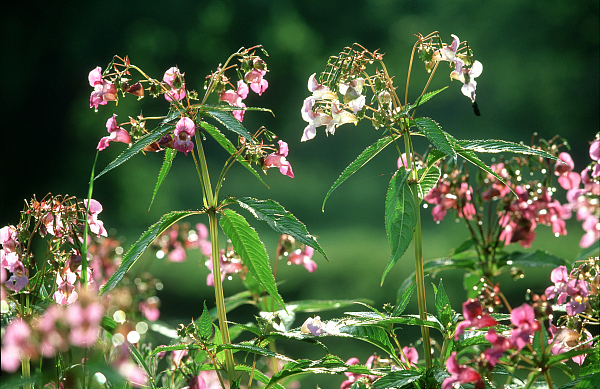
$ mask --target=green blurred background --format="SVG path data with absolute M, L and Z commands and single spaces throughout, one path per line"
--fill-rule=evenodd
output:
M 261 98 L 251 93 L 246 104 L 271 108 L 275 114 L 248 112 L 243 123 L 251 133 L 263 124 L 290 144 L 289 160 L 296 176 L 293 180 L 273 171 L 265 178 L 271 189 L 266 188 L 239 166 L 231 170 L 221 194 L 276 199 L 299 218 L 318 239 L 332 261 L 315 256 L 319 267 L 311 276 L 302 267 L 281 267 L 277 280 L 288 279 L 280 288 L 285 300 L 309 298 L 370 298 L 376 307 L 395 300 L 396 289 L 413 267 L 410 253 L 390 274 L 382 288 L 378 281 L 390 255 L 383 225 L 384 195 L 398 158 L 390 147 L 331 195 L 324 213 L 320 211 L 324 195 L 341 171 L 367 146 L 383 135 L 367 123 L 341 126 L 334 136 L 326 137 L 322 127 L 313 141 L 300 143 L 304 123 L 299 113 L 310 74 L 323 71 L 327 58 L 356 41 L 371 50 L 380 49 L 397 86 L 403 90 L 415 34 L 438 30 L 446 42 L 452 33 L 468 41 L 485 70 L 478 80 L 477 100 L 482 116 L 476 117 L 458 82 L 451 83 L 443 70 L 437 73 L 430 90 L 450 84 L 450 88 L 420 109 L 419 115 L 432 117 L 457 138 L 498 138 L 529 143 L 533 131 L 546 139 L 558 134 L 570 140 L 577 171 L 588 163 L 587 145 L 599 128 L 598 99 L 599 50 L 598 1 L 403 1 L 381 0 L 359 1 L 255 1 L 69 1 L 5 6 L 2 12 L 2 142 L 5 148 L 0 157 L 4 182 L 0 195 L 0 225 L 16 224 L 25 199 L 50 193 L 84 196 L 98 141 L 106 135 L 105 122 L 115 112 L 123 122 L 129 116 L 156 116 L 166 114 L 166 101 L 147 97 L 138 104 L 132 97 L 100 107 L 98 114 L 89 108 L 88 72 L 98 65 L 104 68 L 114 55 L 128 55 L 132 62 L 157 79 L 174 64 L 185 73 L 188 88 L 202 89 L 204 77 L 238 48 L 262 44 L 268 52 L 269 88 Z M 94 197 L 105 206 L 100 218 L 124 240 L 127 249 L 143 231 L 168 211 L 201 207 L 201 196 L 191 157 L 179 155 L 151 210 L 147 211 L 163 155 L 139 155 L 95 182 Z M 205 285 L 207 269 L 193 259 L 179 265 L 143 258 L 163 281 L 163 318 L 182 323 L 198 315 L 203 299 L 210 305 L 213 290 Z M 425 259 L 442 256 L 468 236 L 465 227 L 448 217 L 437 227 L 424 212 Z M 582 227 L 571 219 L 568 237 L 554 238 L 548 228 L 540 227 L 534 246 L 571 260 L 577 253 Z M 540 293 L 549 282 L 549 269 L 538 269 L 522 281 L 502 280 L 504 288 L 520 300 L 528 287 Z M 460 274 L 442 274 L 456 310 L 464 299 Z M 416 98 L 427 76 L 421 61 L 416 59 L 409 98 Z M 97 168 L 103 168 L 125 148 L 116 142 L 100 154 Z M 261 224 L 251 221 L 260 233 L 270 255 L 274 254 L 277 237 Z M 207 151 L 216 175 L 225 156 L 219 145 Z M 372 349 L 340 344 L 334 353 L 351 346 L 363 362 Z M 225 284 L 228 293 L 240 290 L 239 281 Z M 238 316 L 244 318 L 251 312 L 241 309 Z

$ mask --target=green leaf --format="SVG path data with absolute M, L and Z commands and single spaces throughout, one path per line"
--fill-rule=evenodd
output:
M 401 370 L 392 372 L 378 379 L 374 382 L 372 387 L 375 389 L 399 388 L 410 383 L 414 382 L 418 380 L 422 377 L 423 373 L 419 371 L 411 370 Z
M 245 342 L 240 344 L 221 344 L 216 347 L 216 352 L 220 352 L 229 349 L 236 351 L 243 351 L 265 356 L 270 357 L 276 358 L 288 362 L 294 362 L 296 361 L 282 354 L 277 353 L 268 349 L 256 346 L 248 342 Z
M 135 347 L 131 344 L 128 342 L 126 342 L 132 357 L 137 364 L 144 370 L 146 374 L 149 378 L 148 383 L 150 384 L 150 388 L 154 389 L 157 387 L 156 386 L 154 382 L 152 373 L 149 368 L 144 359 L 139 352 L 136 347 Z
M 438 123 L 429 118 L 423 117 L 421 118 L 416 118 L 415 123 L 420 132 L 424 134 L 434 147 L 434 148 L 439 150 L 443 152 L 447 155 L 453 158 L 456 158 L 456 152 L 453 146 L 447 137 L 445 132 L 442 131 Z
M 204 302 L 203 311 L 199 321 L 196 326 L 200 336 L 204 339 L 209 339 L 212 334 L 212 322 L 209 311 L 206 306 L 206 302 Z
M 303 223 L 298 220 L 295 216 L 284 208 L 274 200 L 259 200 L 248 197 L 235 200 L 241 207 L 249 211 L 256 219 L 267 222 L 268 225 L 279 234 L 287 234 L 292 236 L 301 243 L 312 247 L 322 254 L 324 258 L 328 261 L 326 254 L 317 241 L 315 237 L 310 234 Z
M 425 94 L 420 98 L 413 104 L 410 104 L 406 106 L 398 113 L 393 116 L 394 119 L 398 119 L 398 118 L 406 116 L 412 109 L 424 104 L 426 102 L 439 93 L 448 88 L 448 86 L 446 86 L 438 90 L 429 92 Z
M 285 308 L 285 304 L 278 292 L 268 259 L 267 253 L 263 244 L 260 240 L 256 232 L 241 215 L 230 209 L 223 209 L 220 224 L 225 233 L 231 241 L 235 251 L 240 255 L 250 274 L 258 280 L 265 289 L 275 300 L 281 307 Z
M 159 188 L 166 177 L 172 165 L 172 163 L 177 153 L 177 150 L 168 148 L 165 151 L 165 155 L 162 167 L 160 168 L 158 179 L 156 184 L 154 190 L 150 204 L 148 210 L 150 210 L 154 200 Z
M 337 309 L 353 305 L 358 301 L 356 300 L 301 300 L 299 301 L 288 302 L 286 305 L 288 311 L 299 312 L 307 312 L 311 313 L 316 312 L 320 312 Z
M 159 235 L 173 224 L 181 219 L 190 215 L 205 213 L 202 211 L 174 211 L 167 214 L 163 215 L 159 221 L 151 226 L 142 234 L 138 240 L 128 251 L 124 256 L 119 267 L 104 285 L 100 288 L 100 294 L 104 295 L 114 288 L 134 264 L 141 255 L 145 252 L 148 247 Z
M 235 369 L 236 371 L 240 371 L 247 372 L 249 376 L 251 373 L 255 379 L 260 382 L 265 383 L 265 384 L 269 382 L 270 378 L 263 373 L 259 370 L 254 367 L 238 364 L 236 364 Z M 280 384 L 274 384 L 273 387 L 279 389 L 285 389 L 285 387 Z
M 533 155 L 551 159 L 558 160 L 558 158 L 542 150 L 516 143 L 502 140 L 459 140 L 458 143 L 463 150 L 471 150 L 476 152 L 491 153 L 510 152 L 518 154 Z
M 452 322 L 453 317 L 451 304 L 445 291 L 443 287 L 442 279 L 440 279 L 439 285 L 436 289 L 434 284 L 435 294 L 435 304 L 437 315 L 438 320 L 447 328 Z
M 536 251 L 527 253 L 519 252 L 513 252 L 499 259 L 498 260 L 498 267 L 510 266 L 533 267 L 542 267 L 546 266 L 557 267 L 562 265 L 567 266 L 569 265 L 568 261 L 550 254 L 546 251 L 536 250 Z
M 332 355 L 328 355 L 320 360 L 314 361 L 307 359 L 302 359 L 294 362 L 290 362 L 283 366 L 280 371 L 274 374 L 265 389 L 269 388 L 276 384 L 277 382 L 295 375 L 306 373 L 311 373 L 316 374 L 320 373 L 337 374 L 341 374 L 345 372 L 352 372 L 358 374 L 374 374 L 375 372 L 362 365 L 355 365 L 349 366 L 337 356 Z
M 231 131 L 236 133 L 246 139 L 249 143 L 254 143 L 252 136 L 234 116 L 228 112 L 223 111 L 215 108 L 211 108 L 206 111 L 208 114 L 224 126 Z
M 417 216 L 418 208 L 415 202 L 408 184 L 407 179 L 411 172 L 401 167 L 392 178 L 386 197 L 385 212 L 385 223 L 386 231 L 391 250 L 391 256 L 387 266 L 382 276 L 381 285 L 383 284 L 386 276 L 394 265 L 404 254 L 412 240 L 417 221 Z
M 435 166 L 431 166 L 425 173 L 424 175 L 420 176 L 419 183 L 417 187 L 418 189 L 418 193 L 420 200 L 423 200 L 425 195 L 436 185 L 441 175 L 440 169 Z
M 362 340 L 377 346 L 388 354 L 394 356 L 395 354 L 394 348 L 389 339 L 388 333 L 382 328 L 375 326 L 352 325 L 348 326 L 345 326 L 340 329 L 340 332 L 351 335 L 353 338 Z
M 382 150 L 396 139 L 396 136 L 393 137 L 388 135 L 382 138 L 364 150 L 342 173 L 334 183 L 327 193 L 323 202 L 322 209 L 324 211 L 325 204 L 328 198 L 334 190 L 338 187 L 347 179 L 367 163 Z
M 400 297 L 396 306 L 393 312 L 392 316 L 397 317 L 401 315 L 402 313 L 406 308 L 412 296 L 414 290 L 416 286 L 416 283 L 413 283 L 408 289 L 404 290 L 401 297 Z
M 237 151 L 236 147 L 232 144 L 230 140 L 226 137 L 215 127 L 208 123 L 201 121 L 200 126 L 220 144 L 230 155 L 234 155 Z M 263 179 L 253 167 L 240 155 L 236 155 L 236 160 L 243 166 L 247 169 L 260 181 L 268 187 L 268 186 Z
M 175 124 L 170 123 L 181 116 L 178 110 L 171 110 L 168 116 L 159 125 L 155 130 L 150 133 L 145 135 L 137 140 L 132 146 L 127 149 L 108 165 L 94 178 L 94 180 L 125 162 L 133 156 L 143 150 L 145 147 L 158 140 L 174 129 Z
M 588 260 L 588 257 L 596 257 L 600 256 L 600 241 L 597 241 L 594 243 L 589 247 L 585 249 L 581 250 L 581 251 L 577 256 L 574 262 L 585 261 L 583 260 Z
M 596 373 L 591 375 L 587 375 L 574 380 L 558 388 L 559 389 L 597 389 L 600 382 L 600 373 Z

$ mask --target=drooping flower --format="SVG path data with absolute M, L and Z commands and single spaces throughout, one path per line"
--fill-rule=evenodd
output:
M 246 107 L 242 100 L 246 98 L 249 90 L 247 85 L 243 80 L 239 80 L 237 84 L 237 90 L 229 90 L 225 91 L 220 94 L 220 101 L 225 101 L 231 106 L 242 108 Z M 232 113 L 235 118 L 242 123 L 244 115 L 245 110 L 234 110 Z
M 486 363 L 489 367 L 493 368 L 497 363 L 503 353 L 510 349 L 512 345 L 509 338 L 503 336 L 496 333 L 495 329 L 490 328 L 484 338 L 491 343 L 492 347 L 484 351 Z
M 463 84 L 461 91 L 465 96 L 470 98 L 472 102 L 475 102 L 476 95 L 475 90 L 476 92 L 477 81 L 476 83 L 475 78 L 480 76 L 482 72 L 483 68 L 482 64 L 476 60 L 468 70 L 463 66 L 463 62 L 457 58 L 455 62 L 455 70 L 451 74 L 451 78 L 461 81 Z
M 88 76 L 89 83 L 94 89 L 90 96 L 90 108 L 93 107 L 97 111 L 98 106 L 107 104 L 108 101 L 115 101 L 117 98 L 117 91 L 115 85 L 110 82 L 103 79 L 102 75 L 102 71 L 101 67 L 97 67 L 91 71 Z
M 106 230 L 102 221 L 98 220 L 98 214 L 102 212 L 103 209 L 101 204 L 97 200 L 91 199 L 89 204 L 88 215 L 88 225 L 91 231 L 98 236 L 103 236 L 107 238 L 108 234 Z M 88 209 L 88 201 L 86 198 L 84 201 L 84 206 Z
M 164 96 L 167 101 L 180 101 L 186 96 L 185 89 L 185 84 L 183 81 L 183 75 L 177 67 L 170 67 L 164 74 L 163 78 L 163 82 L 169 86 L 169 90 L 165 92 Z
M 576 278 L 571 280 L 567 284 L 567 293 L 571 298 L 566 307 L 567 314 L 571 317 L 584 312 L 587 306 L 588 297 L 589 293 L 587 283 L 585 280 L 580 279 Z
M 174 146 L 176 150 L 184 152 L 186 156 L 189 151 L 193 150 L 194 144 L 192 138 L 195 133 L 195 124 L 189 117 L 183 117 L 177 122 L 174 133 L 175 137 Z
M 60 305 L 67 305 L 71 304 L 77 300 L 78 296 L 77 292 L 75 290 L 75 283 L 77 279 L 76 274 L 68 270 L 65 274 L 61 275 L 60 272 L 57 275 L 56 283 L 57 285 L 57 289 L 52 298 Z
M 250 84 L 250 88 L 256 93 L 261 96 L 264 91 L 268 88 L 268 81 L 263 78 L 267 71 L 254 68 L 246 74 L 244 78 L 246 82 Z
M 343 381 L 339 389 L 350 389 L 355 382 L 362 379 L 370 383 L 376 380 L 379 376 L 373 375 L 358 374 L 356 373 L 347 372 L 343 373 L 347 376 L 347 380 Z M 376 360 L 378 356 L 372 355 L 368 359 L 365 365 L 368 368 L 372 368 L 373 364 Z M 345 363 L 350 366 L 358 364 L 359 362 L 358 358 L 349 358 L 349 360 Z
M 107 120 L 106 125 L 107 130 L 110 135 L 102 138 L 98 144 L 97 149 L 101 151 L 108 147 L 109 143 L 113 141 L 131 144 L 131 139 L 129 133 L 124 129 L 118 126 L 116 120 L 116 114 L 113 114 L 113 116 Z
M 100 323 L 103 316 L 103 307 L 99 302 L 96 301 L 89 303 L 84 307 L 78 302 L 70 305 L 66 308 L 65 315 L 67 321 L 71 328 L 69 335 L 69 340 L 71 344 L 80 347 L 88 347 L 95 343 L 98 339 L 98 332 L 100 329 Z
M 548 287 L 545 291 L 545 294 L 548 299 L 552 299 L 556 296 L 558 296 L 557 302 L 560 306 L 565 303 L 568 295 L 567 295 L 566 291 L 569 280 L 567 269 L 564 265 L 562 265 L 552 270 L 551 275 L 551 281 L 556 285 Z
M 471 367 L 459 364 L 456 358 L 456 352 L 452 352 L 451 356 L 446 360 L 446 367 L 451 376 L 445 379 L 442 384 L 442 389 L 450 389 L 454 388 L 456 384 L 474 383 L 475 388 L 484 388 L 484 383 L 482 377 L 476 370 Z
M 365 106 L 366 99 L 362 92 L 365 82 L 365 78 L 357 78 L 345 83 L 339 83 L 339 89 L 340 93 L 344 96 L 343 100 L 353 111 L 355 115 Z
M 312 111 L 316 100 L 312 97 L 307 97 L 304 101 L 301 111 L 303 119 L 308 123 L 303 132 L 303 135 L 301 139 L 303 142 L 311 139 L 316 136 L 316 128 L 320 126 L 327 125 L 332 121 L 332 117 L 327 114 L 323 112 L 321 108 L 317 108 L 317 112 Z
M 27 285 L 29 280 L 28 277 L 28 270 L 19 259 L 13 264 L 13 275 L 4 283 L 5 287 L 16 292 L 18 292 L 22 289 Z
M 521 306 L 513 309 L 511 313 L 511 322 L 516 328 L 512 330 L 510 339 L 519 351 L 523 348 L 530 342 L 530 338 L 536 331 L 540 330 L 540 324 L 535 318 L 535 313 L 532 307 L 526 303 Z
M 465 320 L 459 323 L 456 328 L 455 340 L 457 340 L 464 330 L 472 327 L 477 328 L 490 327 L 497 324 L 496 320 L 486 313 L 483 313 L 483 308 L 480 301 L 476 299 L 469 299 L 463 303 L 463 315 Z
M 278 152 L 269 154 L 264 160 L 264 164 L 263 168 L 266 170 L 273 167 L 279 167 L 281 174 L 294 178 L 294 176 L 291 165 L 286 159 L 289 151 L 287 143 L 281 140 L 278 140 L 279 148 Z
M 554 173 L 558 176 L 558 181 L 561 187 L 567 190 L 578 188 L 581 182 L 581 176 L 577 173 L 572 171 L 574 167 L 574 163 L 570 155 L 565 152 L 559 154 L 559 160 L 555 165 Z
M 558 328 L 551 324 L 549 329 L 552 336 L 547 342 L 551 345 L 551 350 L 554 355 L 557 355 L 568 351 L 572 349 L 579 348 L 579 344 L 592 338 L 591 332 L 584 330 L 581 336 L 577 331 L 564 327 Z M 582 365 L 587 355 L 583 354 L 571 358 L 576 364 Z M 588 348 L 592 346 L 588 344 L 580 347 Z
M 312 92 L 312 96 L 314 99 L 327 100 L 333 100 L 337 99 L 337 95 L 334 93 L 326 86 L 318 83 L 316 79 L 316 72 L 309 77 L 308 84 L 308 91 Z
M 402 348 L 402 352 L 400 355 L 400 361 L 406 364 L 412 365 L 416 365 L 418 363 L 419 357 L 416 348 L 412 347 L 406 347 L 406 346 Z M 403 357 L 406 356 L 407 360 Z
M 9 372 L 15 372 L 21 365 L 21 358 L 33 358 L 37 356 L 37 349 L 32 342 L 32 331 L 30 326 L 20 318 L 17 317 L 6 326 L 6 329 L 2 337 L 2 345 L 0 363 L 2 370 Z
M 338 106 L 339 101 L 335 100 L 331 104 L 331 119 L 327 125 L 326 129 L 326 133 L 334 134 L 337 127 L 343 124 L 350 123 L 357 124 L 358 120 L 355 115 L 343 109 Z
M 456 53 L 458 49 L 460 42 L 459 38 L 455 34 L 451 34 L 453 41 L 451 45 L 444 44 L 442 48 L 440 49 L 438 54 L 439 56 L 439 60 L 453 62 L 455 62 L 456 57 Z M 438 56 L 434 56 L 435 59 Z
M 240 258 L 225 255 L 225 250 L 221 250 L 219 254 L 220 261 L 221 281 L 223 281 L 227 275 L 239 273 L 244 271 L 244 265 Z M 212 259 L 208 259 L 205 264 L 210 271 L 207 277 L 207 286 L 214 286 L 214 273 Z
M 319 336 L 325 334 L 324 324 L 320 321 L 320 315 L 313 318 L 308 317 L 301 327 L 301 332 L 307 334 L 311 334 L 315 336 Z
M 304 249 L 297 249 L 288 255 L 288 264 L 303 265 L 311 274 L 316 270 L 317 266 L 316 262 L 311 259 L 314 253 L 314 249 L 309 246 L 305 246 Z
M 160 316 L 160 312 L 159 308 L 160 300 L 157 296 L 153 296 L 139 303 L 139 308 L 140 312 L 150 321 L 157 321 Z

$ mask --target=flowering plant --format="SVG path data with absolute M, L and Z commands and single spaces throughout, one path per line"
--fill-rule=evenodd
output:
M 415 116 L 418 108 L 446 89 L 426 91 L 441 62 L 450 64 L 450 79 L 461 82 L 461 93 L 469 99 L 477 116 L 476 79 L 484 71 L 469 45 L 454 35 L 448 45 L 437 32 L 418 36 L 412 51 L 403 101 L 380 53 L 355 44 L 329 59 L 323 73 L 311 75 L 300 115 L 307 123 L 300 141 L 315 139 L 319 126 L 332 136 L 340 126 L 366 120 L 384 133 L 346 168 L 325 195 L 323 207 L 333 191 L 390 144 L 398 151 L 397 169 L 390 182 L 385 201 L 385 225 L 391 253 L 380 280 L 381 284 L 414 242 L 415 273 L 401 285 L 396 300 L 380 310 L 362 301 L 363 311 L 347 312 L 343 317 L 324 320 L 319 314 L 295 324 L 296 313 L 322 312 L 356 303 L 344 300 L 282 301 L 276 280 L 279 261 L 302 266 L 312 274 L 317 268 L 313 253 L 327 254 L 302 223 L 276 201 L 219 195 L 228 171 L 237 162 L 264 184 L 258 171 L 278 167 L 281 174 L 293 179 L 288 144 L 262 126 L 252 134 L 242 124 L 247 111 L 271 111 L 245 105 L 251 91 L 259 96 L 268 91 L 267 63 L 256 53 L 263 47 L 238 50 L 207 77 L 202 98 L 178 67 L 168 68 L 161 79 L 152 78 L 126 58 L 115 56 L 104 71 L 99 66 L 89 73 L 90 105 L 95 110 L 127 96 L 164 98 L 169 109 L 165 116 L 146 117 L 141 114 L 119 123 L 114 112 L 106 121 L 107 136 L 100 138 L 96 153 L 124 142 L 128 147 L 96 176 L 93 167 L 87 200 L 52 195 L 27 203 L 19 224 L 0 229 L 2 248 L 2 369 L 7 372 L 22 371 L 18 383 L 29 387 L 45 385 L 95 387 L 129 386 L 206 388 L 297 387 L 297 378 L 308 373 L 343 374 L 340 388 L 451 388 L 470 383 L 480 389 L 508 381 L 513 387 L 532 387 L 542 380 L 553 389 L 551 369 L 560 369 L 582 386 L 600 375 L 598 337 L 591 328 L 598 325 L 600 262 L 597 256 L 600 134 L 590 145 L 591 164 L 579 175 L 560 138 L 528 146 L 500 140 L 458 140 L 431 118 Z M 164 161 L 154 188 L 151 205 L 179 152 L 193 160 L 200 183 L 199 210 L 169 211 L 142 234 L 126 253 L 98 219 L 103 207 L 92 196 L 94 181 L 139 153 L 164 152 Z M 190 250 L 198 250 L 209 273 L 205 282 L 215 290 L 214 309 L 206 305 L 190 323 L 174 328 L 158 321 L 160 281 L 145 273 L 134 277 L 133 266 L 146 250 L 175 263 L 191 258 Z M 432 216 L 438 222 L 454 209 L 473 235 L 447 258 L 424 262 L 420 209 L 425 203 L 433 205 Z M 505 247 L 517 242 L 526 248 L 532 243 L 537 225 L 549 225 L 558 236 L 566 233 L 564 220 L 573 211 L 583 223 L 582 252 L 569 272 L 567 262 L 544 253 L 508 252 Z M 532 302 L 512 308 L 494 278 L 508 270 L 521 276 L 520 266 L 552 265 L 551 283 L 543 294 L 528 293 Z M 468 289 L 461 315 L 453 309 L 441 280 L 434 288 L 435 314 L 426 307 L 425 272 L 438 272 L 451 268 L 465 271 Z M 365 341 L 379 349 L 363 364 L 354 356 L 348 359 L 331 354 L 324 343 L 327 336 Z M 236 204 L 280 234 L 272 268 L 265 245 L 243 216 L 231 208 Z M 283 354 L 276 346 L 279 341 L 310 343 L 327 352 L 324 357 L 312 359 Z M 409 102 L 409 87 L 415 53 L 423 60 L 430 77 L 414 102 Z M 204 149 L 213 141 L 228 153 L 217 180 L 212 182 Z M 256 323 L 234 324 L 226 316 L 241 304 L 257 307 Z M 223 281 L 239 276 L 247 290 L 225 298 Z M 487 166 L 476 153 L 517 153 L 517 157 Z M 33 256 L 31 241 L 36 234 L 48 241 L 47 255 L 40 261 Z M 400 326 L 420 326 L 421 337 L 412 342 L 400 336 Z M 567 205 L 553 198 L 552 175 L 567 192 Z M 150 345 L 151 331 L 171 337 L 169 345 Z M 426 138 L 430 144 L 422 155 L 415 152 L 413 137 Z M 180 220 L 195 215 L 208 215 L 208 224 L 191 225 Z M 419 315 L 404 313 L 416 289 Z M 581 366 L 578 378 L 563 361 L 569 359 Z M 475 166 L 477 173 L 472 178 L 461 159 Z M 226 246 L 219 245 L 219 225 L 227 237 Z M 524 169 L 539 172 L 542 177 L 525 177 Z M 57 369 L 48 369 L 44 358 L 53 358 Z M 237 340 L 241 333 L 251 336 L 249 340 Z

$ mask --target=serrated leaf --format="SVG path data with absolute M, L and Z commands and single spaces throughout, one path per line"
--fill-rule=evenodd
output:
M 352 326 L 345 326 L 340 329 L 340 332 L 351 335 L 353 338 L 362 340 L 372 344 L 378 347 L 390 355 L 395 355 L 394 348 L 389 339 L 388 333 L 382 328 L 375 326 L 350 325 Z
M 265 383 L 265 384 L 269 382 L 270 378 L 263 373 L 259 370 L 254 367 L 238 364 L 236 364 L 235 369 L 237 371 L 241 371 L 246 372 L 250 375 L 251 373 L 255 379 L 260 382 Z M 274 384 L 273 387 L 279 389 L 285 389 L 285 387 L 280 384 Z
M 208 123 L 201 121 L 200 126 L 231 155 L 234 155 L 237 151 L 236 147 L 232 144 L 230 140 L 226 137 L 215 127 Z M 247 169 L 263 184 L 268 187 L 268 186 L 263 179 L 255 169 L 240 155 L 236 155 L 236 160 L 243 166 Z
M 141 151 L 147 146 L 156 141 L 171 131 L 175 125 L 170 123 L 180 116 L 180 113 L 176 110 L 172 110 L 167 117 L 159 125 L 155 130 L 150 133 L 145 135 L 137 140 L 132 146 L 127 149 L 101 171 L 94 179 L 95 180 L 109 171 L 115 168 L 129 159 Z
M 209 339 L 212 334 L 212 322 L 209 311 L 206 306 L 206 302 L 204 302 L 203 311 L 199 320 L 197 324 L 197 327 L 200 337 L 204 339 Z
M 310 373 L 317 374 L 321 373 L 334 374 L 341 374 L 345 372 L 351 372 L 357 374 L 374 374 L 375 372 L 362 365 L 355 365 L 349 366 L 337 356 L 332 355 L 328 355 L 320 360 L 315 361 L 306 359 L 302 359 L 295 362 L 290 362 L 284 365 L 279 372 L 274 374 L 265 389 L 269 388 L 276 384 L 277 382 L 295 375 L 306 373 Z
M 471 150 L 476 152 L 489 153 L 511 152 L 517 154 L 534 155 L 555 160 L 558 160 L 558 158 L 542 150 L 533 148 L 525 145 L 503 140 L 459 140 L 458 143 L 463 150 Z
M 150 204 L 148 210 L 150 210 L 154 200 L 159 188 L 166 177 L 172 165 L 172 163 L 176 155 L 177 151 L 178 150 L 167 148 L 165 151 L 164 161 L 159 172 L 158 178 L 153 193 Z
M 181 219 L 194 214 L 200 214 L 205 213 L 202 211 L 173 211 L 162 216 L 160 220 L 143 233 L 138 240 L 128 251 L 124 256 L 119 267 L 104 285 L 100 288 L 100 294 L 105 294 L 114 288 L 117 284 L 156 238 L 173 224 Z
M 412 240 L 417 221 L 417 216 L 418 208 L 415 202 L 407 181 L 411 171 L 400 168 L 392 178 L 386 197 L 385 212 L 385 223 L 386 231 L 391 250 L 391 255 L 387 266 L 382 275 L 381 284 L 383 284 L 386 276 L 394 265 L 404 254 Z
M 450 302 L 448 297 L 443 287 L 442 281 L 440 278 L 439 286 L 435 289 L 435 306 L 438 320 L 446 327 L 452 320 L 452 310 Z
M 231 131 L 236 133 L 246 139 L 249 143 L 254 143 L 252 136 L 234 116 L 228 112 L 223 111 L 215 108 L 211 108 L 206 111 L 208 115 L 212 117 L 224 126 Z
M 416 283 L 413 283 L 408 289 L 404 290 L 401 297 L 399 298 L 396 306 L 393 312 L 392 316 L 397 317 L 402 314 L 402 313 L 406 308 L 412 296 L 414 290 L 416 286 Z
M 310 234 L 303 223 L 298 220 L 295 216 L 284 208 L 274 200 L 259 200 L 247 197 L 236 199 L 236 201 L 239 205 L 250 212 L 256 219 L 267 222 L 268 225 L 279 234 L 287 234 L 293 236 L 296 240 L 317 250 L 328 261 L 326 254 L 317 241 L 315 237 Z
M 307 312 L 311 313 L 337 309 L 353 305 L 358 301 L 356 300 L 301 300 L 299 301 L 288 302 L 286 305 L 288 311 L 299 312 Z M 367 300 L 363 300 L 364 303 Z
M 440 169 L 435 166 L 431 166 L 424 175 L 425 176 L 420 177 L 420 181 L 418 185 L 418 194 L 421 201 L 427 194 L 437 183 L 441 175 Z
M 412 382 L 418 381 L 423 375 L 423 373 L 419 371 L 411 370 L 402 370 L 398 371 L 394 371 L 380 378 L 373 382 L 372 388 L 377 389 L 388 389 L 399 388 Z
M 447 137 L 445 132 L 441 130 L 441 127 L 433 119 L 425 117 L 415 118 L 415 124 L 421 133 L 423 133 L 432 144 L 434 148 L 441 151 L 452 158 L 456 158 L 456 152 L 452 144 Z
M 324 207 L 327 200 L 333 191 L 352 175 L 368 162 L 382 150 L 396 139 L 396 136 L 393 137 L 388 135 L 380 139 L 376 142 L 362 151 L 360 155 L 345 169 L 334 183 L 327 193 L 323 202 L 322 209 L 324 212 Z
M 276 358 L 288 362 L 295 362 L 295 360 L 284 355 L 264 348 L 253 345 L 250 343 L 243 343 L 239 344 L 221 344 L 216 347 L 216 352 L 220 352 L 228 349 L 236 351 L 243 351 L 265 356 L 270 357 Z
M 402 109 L 399 113 L 394 115 L 393 118 L 395 119 L 408 115 L 408 114 L 412 109 L 424 104 L 426 102 L 439 93 L 448 88 L 448 86 L 447 86 L 437 90 L 429 92 L 423 95 L 421 98 L 417 99 L 414 104 L 410 104 Z
M 241 215 L 230 209 L 224 209 L 219 222 L 224 232 L 231 241 L 235 251 L 240 255 L 250 274 L 258 280 L 265 289 L 275 300 L 279 305 L 285 309 L 285 305 L 281 297 L 278 292 L 268 259 L 267 253 L 263 244 L 260 240 L 256 232 Z

